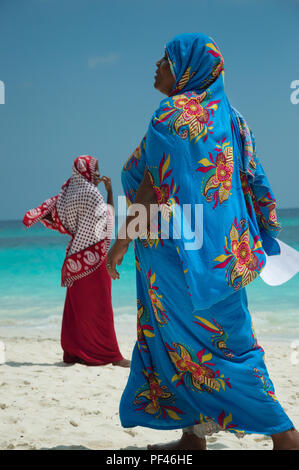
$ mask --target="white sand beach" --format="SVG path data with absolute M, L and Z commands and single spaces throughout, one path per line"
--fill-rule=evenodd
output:
M 138 427 L 130 429 L 123 429 L 119 421 L 118 408 L 120 398 L 130 370 L 110 365 L 99 367 L 89 367 L 77 364 L 73 365 L 63 365 L 59 340 L 51 338 L 13 337 L 0 338 L 6 345 L 6 363 L 0 366 L 0 449 L 108 449 L 124 449 L 128 450 L 143 449 L 150 443 L 165 442 L 179 438 L 180 431 L 160 431 Z M 299 365 L 291 364 L 291 342 L 260 341 L 266 352 L 266 363 L 272 379 L 275 385 L 277 397 L 297 428 L 299 428 Z M 271 449 L 272 443 L 271 438 L 261 435 L 249 435 L 239 440 L 231 433 L 221 432 L 207 439 L 209 450 L 250 449 Z M 134 341 L 133 336 L 129 339 L 120 336 L 119 343 L 123 354 L 130 359 Z

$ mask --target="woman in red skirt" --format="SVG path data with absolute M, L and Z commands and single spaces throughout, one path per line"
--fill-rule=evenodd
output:
M 62 269 L 62 286 L 67 286 L 67 291 L 63 315 L 61 337 L 61 344 L 64 352 L 63 359 L 65 363 L 72 363 L 79 362 L 88 365 L 104 365 L 110 363 L 124 367 L 129 367 L 130 361 L 124 359 L 120 352 L 115 334 L 111 294 L 111 279 L 106 268 L 106 255 L 110 244 L 113 218 L 110 209 L 113 205 L 113 196 L 110 178 L 100 176 L 97 159 L 90 156 L 79 156 L 74 161 L 72 177 L 62 186 L 60 194 L 49 199 L 37 208 L 29 210 L 25 215 L 23 222 L 28 228 L 39 221 L 45 226 L 71 236 L 71 240 L 67 248 L 65 260 Z M 107 205 L 96 187 L 102 180 L 105 185 L 108 196 Z

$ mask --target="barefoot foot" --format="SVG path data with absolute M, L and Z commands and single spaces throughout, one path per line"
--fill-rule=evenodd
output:
M 126 367 L 126 368 L 130 367 L 131 361 L 126 359 L 122 359 L 122 360 L 111 363 L 115 366 Z
M 277 434 L 271 436 L 273 441 L 273 450 L 299 450 L 299 433 L 296 429 L 292 429 L 288 431 L 287 431 Z
M 198 437 L 193 434 L 183 433 L 183 434 L 180 440 L 169 442 L 170 443 L 152 445 L 148 445 L 148 450 L 206 450 L 206 440 Z

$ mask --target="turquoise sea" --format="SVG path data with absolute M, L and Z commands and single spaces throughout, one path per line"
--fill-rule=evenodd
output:
M 41 334 L 52 336 L 59 333 L 66 289 L 60 287 L 60 270 L 63 263 L 68 237 L 59 234 L 46 229 L 39 224 L 29 230 L 24 227 L 20 221 L 0 221 L 0 336 L 26 334 L 32 335 Z M 250 309 L 257 334 L 266 337 L 274 337 L 280 339 L 299 339 L 299 273 L 284 285 L 276 287 L 268 286 L 259 278 L 247 287 Z M 120 280 L 113 282 L 113 304 L 117 329 L 122 333 L 128 332 L 132 335 L 135 329 L 136 305 L 135 266 L 133 247 L 131 245 L 123 263 L 119 268 Z M 278 209 L 279 218 L 283 228 L 278 238 L 299 250 L 299 209 Z

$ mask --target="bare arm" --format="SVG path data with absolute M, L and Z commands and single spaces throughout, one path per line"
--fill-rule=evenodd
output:
M 122 263 L 123 257 L 127 251 L 132 238 L 129 237 L 127 228 L 132 221 L 139 215 L 128 215 L 125 222 L 118 233 L 117 239 L 107 255 L 107 269 L 112 279 L 119 279 L 119 274 L 116 269 L 116 264 L 119 265 Z M 146 171 L 143 179 L 137 191 L 134 202 L 136 204 L 142 204 L 146 210 L 146 225 L 148 226 L 150 222 L 150 218 L 151 214 L 150 210 L 151 204 L 156 204 L 156 198 L 148 172 Z
M 140 204 L 144 206 L 146 210 L 146 226 L 149 226 L 151 214 L 150 210 L 151 204 L 156 204 L 157 202 L 154 190 L 147 170 L 146 170 L 142 181 L 138 189 L 135 197 L 134 204 Z M 117 239 L 121 241 L 124 245 L 129 244 L 133 239 L 129 237 L 127 229 L 129 225 L 138 215 L 138 213 L 134 215 L 128 215 L 124 224 L 119 231 Z
M 107 193 L 107 204 L 108 204 L 114 208 L 113 192 L 111 187 L 111 191 L 110 189 Z
M 111 180 L 109 177 L 103 176 L 101 179 L 104 183 L 106 191 L 107 191 L 107 204 L 108 204 L 114 208 L 113 192 L 112 187 Z

